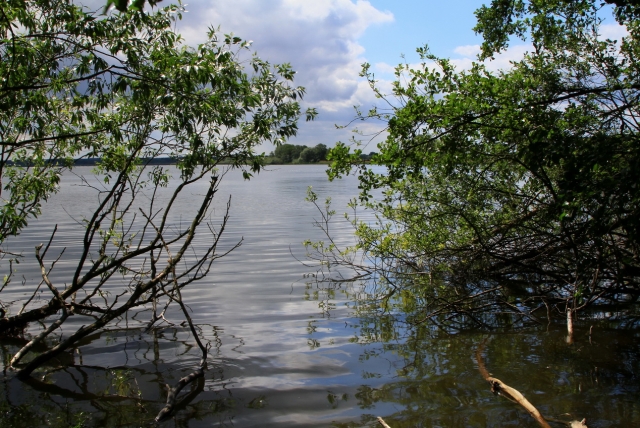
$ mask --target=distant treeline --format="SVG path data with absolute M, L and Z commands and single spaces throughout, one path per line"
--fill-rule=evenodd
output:
M 305 145 L 284 144 L 279 146 L 268 155 L 267 162 L 270 164 L 298 164 L 315 163 L 328 160 L 326 158 L 329 149 L 323 144 L 319 144 L 314 147 L 309 147 Z M 167 157 L 156 157 L 154 158 L 141 158 L 140 160 L 142 165 L 175 165 L 179 159 Z M 99 163 L 100 158 L 93 157 L 91 158 L 80 158 L 73 161 L 74 166 L 94 166 Z M 49 165 L 57 165 L 62 166 L 67 164 L 63 159 L 53 159 L 45 162 Z M 34 166 L 30 163 L 9 161 L 5 162 L 7 166 Z M 368 162 L 375 153 L 374 151 L 368 154 L 361 154 L 361 158 Z M 225 164 L 228 160 L 222 160 L 219 164 Z
M 292 163 L 297 164 L 315 163 L 328 160 L 326 158 L 329 150 L 325 144 L 319 144 L 314 147 L 309 147 L 305 145 L 282 144 L 269 154 L 268 159 L 269 163 L 274 164 L 288 164 Z M 376 153 L 372 152 L 368 154 L 362 154 L 361 156 L 364 161 L 369 160 Z
M 145 165 L 175 165 L 179 159 L 167 157 L 155 157 L 153 158 L 140 158 L 140 164 Z M 100 158 L 83 158 L 75 160 L 74 164 L 78 166 L 91 166 L 95 165 L 99 162 Z
M 140 160 L 142 165 L 173 165 L 177 163 L 177 159 L 166 157 L 157 157 L 153 158 L 141 158 Z M 80 158 L 74 160 L 73 164 L 76 166 L 94 166 L 98 164 L 101 158 Z M 45 162 L 48 165 L 56 165 L 63 166 L 68 163 L 62 159 L 52 159 Z M 15 162 L 8 160 L 5 165 L 12 166 L 32 166 L 32 163 L 20 162 Z
M 299 163 L 315 163 L 326 160 L 326 157 L 328 150 L 327 146 L 323 144 L 319 144 L 314 147 L 309 147 L 305 145 L 282 144 L 276 147 L 269 155 L 270 159 L 270 163 L 280 164 Z

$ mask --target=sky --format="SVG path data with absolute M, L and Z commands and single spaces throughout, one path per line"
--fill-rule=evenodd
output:
M 295 83 L 307 89 L 302 108 L 314 107 L 320 112 L 315 122 L 307 123 L 301 120 L 299 134 L 288 143 L 312 146 L 321 143 L 331 147 L 338 141 L 347 142 L 352 133 L 349 129 L 336 129 L 336 125 L 346 125 L 355 117 L 354 106 L 359 106 L 365 111 L 383 102 L 376 98 L 365 80 L 359 77 L 362 63 L 369 63 L 381 88 L 388 89 L 394 78 L 392 69 L 401 62 L 418 64 L 416 48 L 429 45 L 431 52 L 441 57 L 449 58 L 460 68 L 468 68 L 479 50 L 481 38 L 474 33 L 475 20 L 474 11 L 490 0 L 451 0 L 447 2 L 428 0 L 185 0 L 187 12 L 176 26 L 187 43 L 194 46 L 205 40 L 208 28 L 220 26 L 220 33 L 231 33 L 244 39 L 253 41 L 252 47 L 262 59 L 274 63 L 290 63 L 297 72 Z M 510 45 L 510 49 L 488 66 L 494 69 L 509 67 L 509 60 L 520 59 L 529 46 L 519 41 Z M 379 123 L 359 123 L 360 128 L 366 133 L 374 134 L 384 126 Z M 365 153 L 376 151 L 375 140 L 364 148 Z M 267 153 L 274 148 L 270 144 L 261 147 Z M 164 0 L 160 6 L 167 4 L 171 0 Z
M 299 134 L 288 143 L 312 146 L 321 143 L 331 147 L 338 141 L 347 142 L 352 134 L 350 129 L 337 130 L 335 125 L 346 125 L 355 117 L 354 106 L 359 106 L 366 110 L 381 103 L 374 95 L 365 80 L 359 77 L 362 62 L 368 62 L 383 87 L 388 87 L 393 78 L 392 69 L 401 62 L 416 63 L 418 59 L 415 49 L 428 44 L 434 54 L 470 62 L 476 53 L 480 38 L 474 34 L 475 17 L 473 11 L 484 3 L 480 0 L 451 0 L 447 2 L 427 0 L 219 0 L 185 0 L 187 10 L 177 28 L 190 45 L 204 41 L 208 26 L 220 27 L 221 33 L 230 33 L 253 42 L 252 46 L 261 58 L 272 63 L 289 62 L 297 73 L 295 83 L 307 89 L 303 107 L 315 107 L 320 114 L 313 123 L 300 122 Z M 381 124 L 370 123 L 359 125 L 368 134 L 381 129 Z M 365 148 L 365 152 L 377 150 L 374 141 Z M 273 147 L 266 145 L 262 149 L 268 153 Z

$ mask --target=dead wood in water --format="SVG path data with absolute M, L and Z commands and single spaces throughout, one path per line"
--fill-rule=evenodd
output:
M 173 271 L 173 289 L 169 291 L 163 288 L 171 300 L 176 302 L 179 305 L 197 344 L 202 353 L 202 357 L 198 368 L 193 372 L 179 380 L 175 387 L 171 388 L 167 385 L 168 393 L 165 407 L 159 412 L 155 419 L 156 422 L 166 419 L 172 413 L 176 406 L 177 396 L 184 387 L 200 377 L 204 377 L 204 371 L 207 366 L 207 357 L 210 344 L 204 345 L 200 339 L 197 331 L 190 316 L 187 308 L 182 299 L 180 288 L 177 281 L 175 271 Z M 171 255 L 169 247 L 163 241 L 163 243 L 168 254 Z
M 482 353 L 487 340 L 485 338 L 478 347 L 476 353 L 476 359 L 478 366 L 478 368 L 483 378 L 491 384 L 491 391 L 502 395 L 511 400 L 516 402 L 526 409 L 539 423 L 543 428 L 552 428 L 539 411 L 517 390 L 507 385 L 500 380 L 491 376 L 486 367 L 482 358 Z M 565 422 L 572 428 L 587 428 L 586 419 L 581 420 L 583 421 L 577 421 Z
M 377 419 L 380 425 L 384 428 L 391 428 L 381 417 L 377 417 Z
M 476 358 L 479 370 L 484 379 L 490 383 L 492 392 L 501 394 L 515 401 L 527 410 L 540 424 L 543 428 L 551 428 L 539 411 L 517 390 L 507 385 L 498 379 L 491 377 L 482 359 L 482 352 L 487 340 L 486 338 L 478 348 L 476 352 Z
M 502 394 L 515 401 L 523 407 L 539 422 L 542 427 L 551 428 L 539 411 L 517 390 L 507 385 L 498 379 L 490 377 L 486 379 L 491 385 L 492 392 Z
M 567 336 L 566 341 L 569 345 L 573 343 L 573 339 L 574 327 L 573 329 L 574 314 L 575 310 L 571 308 L 567 307 Z
M 171 388 L 167 385 L 168 391 L 167 399 L 165 407 L 162 408 L 155 419 L 156 422 L 160 422 L 170 416 L 175 408 L 178 395 L 182 390 L 186 386 L 197 379 L 204 376 L 204 371 L 206 367 L 206 358 L 203 358 L 200 363 L 200 366 L 193 372 L 179 380 L 175 387 Z

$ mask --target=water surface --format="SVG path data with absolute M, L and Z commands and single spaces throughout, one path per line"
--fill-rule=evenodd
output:
M 357 182 L 352 176 L 329 184 L 322 165 L 272 167 L 247 183 L 238 172 L 225 175 L 209 221 L 219 225 L 228 197 L 232 195 L 231 218 L 219 248 L 222 252 L 242 240 L 241 246 L 215 263 L 207 279 L 191 285 L 182 293 L 205 339 L 213 344 L 206 380 L 197 384 L 175 417 L 163 425 L 196 427 L 327 426 L 351 427 L 376 426 L 375 416 L 382 416 L 393 427 L 464 427 L 539 426 L 526 412 L 503 398 L 493 395 L 477 369 L 476 350 L 484 341 L 483 360 L 491 374 L 521 391 L 546 416 L 564 421 L 586 418 L 590 427 L 640 426 L 640 349 L 637 331 L 598 323 L 590 337 L 588 324 L 579 324 L 575 344 L 567 345 L 561 326 L 544 326 L 524 332 L 495 334 L 468 332 L 454 335 L 427 327 L 415 328 L 403 325 L 401 313 L 377 317 L 356 316 L 351 298 L 361 285 L 356 283 L 331 284 L 314 282 L 315 267 L 302 264 L 305 255 L 302 240 L 323 237 L 312 223 L 320 214 L 304 199 L 309 185 L 322 197 L 331 196 L 339 220 L 348 200 L 357 194 Z M 164 325 L 146 335 L 138 328 L 146 315 L 123 320 L 107 333 L 86 338 L 78 349 L 53 363 L 47 376 L 23 383 L 5 374 L 0 389 L 0 426 L 147 426 L 163 406 L 166 395 L 165 383 L 172 384 L 195 368 L 201 356 L 187 328 Z M 68 281 L 82 227 L 78 223 L 96 201 L 96 195 L 73 174 L 64 175 L 60 193 L 50 199 L 42 218 L 9 245 L 22 247 L 26 259 L 19 271 L 26 284 L 3 291 L 2 300 L 19 302 L 29 296 L 29 286 L 40 281 L 32 261 L 34 245 L 46 241 L 54 224 L 60 228 L 50 252 L 68 248 L 51 278 L 60 283 Z M 173 221 L 178 225 L 191 218 L 191 210 L 204 187 L 186 194 Z M 351 226 L 343 220 L 332 224 L 332 234 L 341 245 L 352 243 Z M 18 342 L 4 340 L 1 344 L 5 365 Z M 76 168 L 76 173 L 91 177 L 90 168 Z M 202 235 L 202 246 L 210 238 Z

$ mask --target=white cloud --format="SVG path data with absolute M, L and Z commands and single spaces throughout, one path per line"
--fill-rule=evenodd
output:
M 374 64 L 374 71 L 381 73 L 391 74 L 395 74 L 395 69 L 396 67 L 389 64 L 383 62 L 379 62 L 379 63 Z
M 332 147 L 336 141 L 347 141 L 351 135 L 350 130 L 337 130 L 335 125 L 345 125 L 355 117 L 354 105 L 367 110 L 376 103 L 380 103 L 366 81 L 358 76 L 363 62 L 367 62 L 365 49 L 358 40 L 366 31 L 377 25 L 393 22 L 394 17 L 391 12 L 378 10 L 366 0 L 218 0 L 214 2 L 207 0 L 187 0 L 182 20 L 177 22 L 176 29 L 188 44 L 194 46 L 205 41 L 210 27 L 219 28 L 219 35 L 231 33 L 245 40 L 253 40 L 251 48 L 261 58 L 272 63 L 290 63 L 296 72 L 294 85 L 304 86 L 306 90 L 303 107 L 316 107 L 319 112 L 318 118 L 311 123 L 300 122 L 298 135 L 291 143 L 312 146 L 322 143 Z M 82 0 L 92 9 L 100 10 L 105 0 Z M 366 123 L 367 130 L 373 132 L 382 126 Z M 390 93 L 390 81 L 381 81 L 381 86 Z M 273 150 L 269 144 L 260 149 L 267 152 Z
M 194 44 L 204 40 L 208 26 L 220 24 L 222 33 L 232 32 L 240 38 L 254 40 L 253 47 L 260 57 L 273 63 L 289 62 L 297 72 L 297 82 L 307 88 L 307 102 L 316 104 L 321 103 L 323 108 L 334 102 L 339 104 L 350 98 L 358 89 L 358 74 L 363 58 L 364 49 L 356 40 L 370 26 L 390 21 L 394 18 L 390 13 L 378 11 L 366 1 L 332 0 L 312 2 L 301 0 L 276 0 L 267 2 L 260 0 L 221 0 L 214 3 L 206 1 L 191 2 L 187 8 L 191 11 L 177 27 L 188 43 Z
M 603 39 L 617 40 L 620 41 L 624 37 L 628 35 L 629 33 L 626 27 L 615 23 L 612 24 L 604 24 L 600 26 L 600 37 Z
M 275 63 L 289 62 L 297 72 L 295 84 L 306 87 L 305 106 L 317 107 L 321 114 L 314 123 L 301 123 L 298 137 L 291 143 L 311 145 L 322 143 L 331 146 L 337 140 L 345 140 L 346 134 L 335 130 L 334 124 L 347 124 L 354 116 L 353 105 L 367 109 L 382 102 L 374 96 L 366 81 L 358 77 L 361 64 L 367 60 L 367 53 L 358 38 L 378 25 L 392 22 L 395 18 L 391 12 L 378 10 L 366 0 L 215 0 L 187 0 L 187 12 L 176 28 L 190 45 L 205 41 L 209 26 L 220 27 L 221 33 L 233 33 L 241 38 L 254 41 L 252 47 L 262 59 Z M 510 62 L 520 60 L 526 51 L 532 48 L 528 45 L 515 45 L 485 64 L 492 71 L 511 68 Z M 477 44 L 460 45 L 451 52 L 452 62 L 459 70 L 469 69 L 481 48 Z M 383 93 L 390 93 L 396 64 L 378 62 L 372 67 Z M 628 31 L 615 23 L 600 26 L 602 37 L 620 40 Z M 82 0 L 99 10 L 105 0 Z M 418 63 L 409 67 L 420 67 Z M 398 50 L 407 48 L 399 45 Z
M 193 46 L 205 41 L 210 27 L 219 28 L 220 35 L 231 33 L 245 40 L 253 40 L 251 48 L 262 59 L 274 64 L 290 62 L 296 73 L 294 84 L 306 87 L 304 107 L 316 107 L 320 114 L 314 123 L 300 122 L 300 130 L 297 137 L 290 143 L 312 145 L 323 143 L 331 147 L 337 140 L 345 140 L 347 134 L 336 130 L 335 124 L 344 125 L 354 117 L 353 106 L 368 106 L 374 104 L 376 100 L 366 81 L 359 77 L 361 66 L 366 61 L 365 50 L 358 40 L 366 30 L 377 25 L 392 22 L 394 18 L 391 12 L 378 10 L 367 1 L 361 0 L 215 0 L 187 0 L 182 20 L 177 22 L 176 29 L 189 45 Z M 99 10 L 106 0 L 81 0 L 93 10 Z M 270 151 L 271 147 L 263 147 L 266 152 Z
M 463 46 L 455 47 L 454 52 L 460 55 L 467 57 L 474 57 L 480 53 L 480 45 L 467 45 Z

